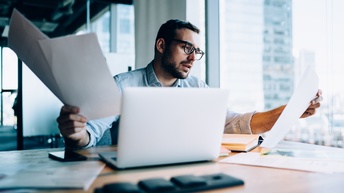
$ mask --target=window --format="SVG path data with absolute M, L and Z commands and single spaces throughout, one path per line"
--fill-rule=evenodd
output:
M 15 53 L 10 49 L 8 48 L 3 48 L 1 49 L 2 55 L 1 53 L 2 58 L 1 60 L 2 64 L 1 77 L 1 111 L 2 113 L 0 117 L 1 117 L 1 125 L 15 125 L 16 121 L 12 107 L 14 103 L 17 93 L 16 93 L 18 85 L 18 60 Z
M 264 48 L 267 53 L 271 53 L 271 43 L 274 39 L 268 35 L 272 32 L 272 29 L 264 27 L 263 6 L 263 1 L 256 1 L 220 0 L 220 35 L 221 39 L 220 42 L 220 87 L 228 89 L 230 94 L 228 104 L 231 110 L 239 112 L 245 112 L 262 109 L 264 105 L 263 76 L 269 77 L 269 74 L 263 74 L 263 61 L 270 62 L 274 56 L 271 54 L 263 54 Z M 267 89 L 271 87 L 265 85 Z M 267 46 L 263 47 L 265 43 Z
M 308 66 L 313 66 L 320 77 L 320 87 L 323 91 L 324 100 L 316 115 L 306 119 L 300 119 L 299 123 L 289 132 L 285 139 L 330 146 L 343 147 L 344 121 L 343 105 L 344 101 L 344 88 L 341 84 L 344 71 L 343 60 L 344 40 L 343 36 L 344 30 L 342 23 L 344 19 L 344 14 L 341 9 L 344 5 L 342 0 L 258 0 L 254 1 L 248 0 L 220 0 L 220 17 L 221 21 L 220 32 L 221 41 L 220 78 L 220 87 L 230 89 L 230 95 L 228 104 L 231 109 L 238 112 L 247 112 L 255 110 L 261 111 L 275 108 L 288 102 L 302 74 Z
M 135 47 L 134 14 L 134 9 L 133 5 L 116 4 L 112 4 L 103 14 L 99 15 L 99 17 L 94 19 L 90 24 L 90 31 L 96 33 L 102 50 L 107 60 L 107 62 L 111 72 L 113 75 L 133 69 L 135 60 Z M 85 27 L 84 29 L 80 30 L 77 34 L 87 33 L 88 32 Z
M 344 71 L 343 64 L 344 58 L 342 53 L 344 46 L 344 37 L 343 39 L 344 29 L 342 23 L 344 19 L 344 14 L 341 9 L 344 5 L 344 2 L 340 0 L 318 0 L 316 1 L 307 0 L 293 1 L 292 11 L 293 9 L 293 54 L 295 58 L 295 75 L 297 78 L 306 66 L 314 66 L 320 79 L 320 88 L 323 90 L 324 100 L 321 108 L 317 115 L 309 119 L 301 120 L 299 125 L 292 130 L 290 139 L 294 139 L 301 135 L 301 131 L 303 131 L 303 136 L 302 140 L 306 142 L 339 147 L 343 147 L 344 125 L 344 120 L 342 107 L 344 100 L 343 92 L 344 88 L 339 82 L 343 82 L 342 75 Z
M 88 31 L 96 33 L 98 38 L 99 44 L 100 44 L 103 51 L 104 52 L 109 52 L 110 48 L 110 13 L 111 12 L 107 11 L 105 13 L 100 16 L 90 23 L 89 29 L 86 29 L 86 26 L 81 29 L 81 30 L 76 33 L 78 34 L 82 34 L 90 32 Z

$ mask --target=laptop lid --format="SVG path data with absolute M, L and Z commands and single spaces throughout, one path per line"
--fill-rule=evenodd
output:
M 213 160 L 219 156 L 219 151 L 225 122 L 228 96 L 228 91 L 216 88 L 167 88 L 145 87 L 136 88 L 130 87 L 123 90 L 121 114 L 119 128 L 118 147 L 116 165 L 117 168 L 125 168 L 189 162 Z

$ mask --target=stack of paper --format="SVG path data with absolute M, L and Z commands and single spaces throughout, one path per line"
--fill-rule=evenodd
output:
M 10 23 L 8 39 L 9 46 L 17 55 L 35 74 L 64 104 L 76 106 L 81 109 L 81 114 L 85 116 L 90 120 L 119 114 L 120 110 L 120 94 L 110 72 L 105 60 L 105 56 L 102 53 L 96 35 L 93 33 L 82 35 L 74 35 L 50 39 L 41 32 L 28 20 L 14 8 Z
M 224 134 L 222 140 L 222 146 L 226 147 L 228 149 L 234 151 L 249 151 L 259 145 L 259 135 L 241 134 Z

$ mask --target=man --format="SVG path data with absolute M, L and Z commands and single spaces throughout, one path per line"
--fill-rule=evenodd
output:
M 125 87 L 186 87 L 209 87 L 203 81 L 193 76 L 189 76 L 194 61 L 201 59 L 204 53 L 199 47 L 199 29 L 190 23 L 177 20 L 170 20 L 161 26 L 158 32 L 155 43 L 155 53 L 153 61 L 144 68 L 125 73 L 119 74 L 114 77 L 120 91 Z M 60 131 L 65 140 L 66 147 L 77 148 L 84 148 L 94 146 L 101 138 L 106 130 L 113 125 L 118 126 L 119 116 L 90 121 L 88 122 L 86 118 L 78 114 L 80 109 L 66 105 L 61 108 L 60 115 L 57 119 Z M 263 133 L 270 130 L 283 110 L 285 106 L 280 107 L 266 112 L 253 112 L 242 114 L 228 111 L 225 126 L 225 133 Z M 313 115 L 318 107 L 322 98 L 320 89 L 316 98 L 311 102 L 308 108 L 301 117 L 304 118 Z

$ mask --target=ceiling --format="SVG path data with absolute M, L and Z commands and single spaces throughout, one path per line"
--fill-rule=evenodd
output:
M 7 46 L 7 40 L 5 26 L 8 26 L 13 9 L 15 8 L 40 29 L 43 33 L 52 38 L 75 33 L 77 29 L 78 29 L 86 23 L 87 13 L 87 2 L 89 2 L 90 7 L 89 11 L 91 19 L 96 16 L 101 12 L 107 9 L 110 4 L 114 3 L 133 4 L 133 0 L 0 0 L 0 46 Z

